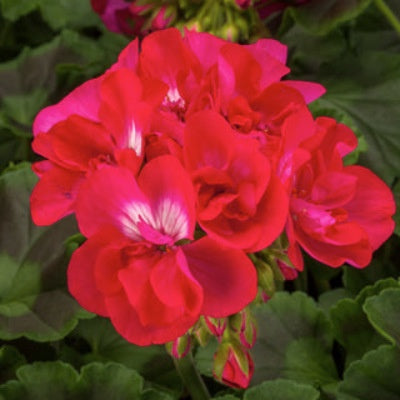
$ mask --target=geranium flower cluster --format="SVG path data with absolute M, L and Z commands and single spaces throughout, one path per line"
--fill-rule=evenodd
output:
M 246 387 L 251 376 L 252 362 L 248 350 L 254 342 L 255 326 L 245 307 L 255 299 L 258 290 L 257 271 L 248 254 L 264 250 L 283 234 L 288 240 L 287 254 L 297 271 L 303 268 L 301 248 L 318 260 L 334 267 L 347 263 L 359 268 L 369 264 L 373 252 L 393 231 L 394 201 L 389 188 L 367 168 L 343 165 L 343 157 L 358 146 L 356 137 L 349 128 L 328 117 L 313 118 L 306 104 L 323 94 L 324 88 L 317 83 L 281 80 L 290 71 L 286 65 L 286 47 L 273 39 L 263 39 L 251 45 L 233 44 L 205 33 L 187 32 L 184 37 L 174 28 L 151 33 L 142 41 L 140 53 L 135 40 L 121 54 L 117 62 L 101 76 L 84 83 L 58 103 L 41 111 L 35 119 L 33 149 L 46 159 L 33 165 L 40 179 L 31 196 L 31 209 L 34 222 L 39 225 L 51 224 L 69 214 L 75 214 L 80 230 L 87 240 L 72 256 L 68 270 L 69 291 L 85 309 L 111 319 L 115 329 L 125 338 L 138 346 L 176 341 L 189 330 L 195 331 L 199 318 L 222 343 L 216 358 L 221 361 L 215 376 L 234 386 Z M 234 340 L 228 343 L 223 336 L 227 328 Z

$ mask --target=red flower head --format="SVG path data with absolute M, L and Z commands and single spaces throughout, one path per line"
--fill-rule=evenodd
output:
M 89 91 L 96 100 L 88 105 L 88 110 L 92 106 L 94 110 L 84 116 L 72 114 L 54 124 L 47 132 L 40 132 L 36 135 L 32 145 L 35 151 L 49 160 L 34 164 L 34 169 L 41 178 L 31 195 L 31 208 L 33 221 L 39 225 L 48 225 L 75 211 L 76 197 L 81 184 L 91 172 L 107 164 L 116 164 L 125 165 L 137 171 L 144 156 L 144 135 L 148 129 L 152 112 L 165 94 L 165 86 L 160 82 L 147 82 L 146 89 L 134 72 L 128 69 L 122 68 L 108 74 L 104 79 L 96 83 L 97 90 Z
M 349 128 L 329 118 L 318 118 L 316 122 L 317 133 L 301 146 L 310 152 L 310 158 L 292 176 L 293 183 L 290 204 L 290 216 L 287 227 L 287 233 L 290 245 L 288 254 L 297 268 L 302 269 L 302 259 L 298 246 L 299 245 L 313 257 L 322 262 L 336 268 L 346 262 L 356 267 L 365 267 L 371 261 L 372 253 L 393 233 L 394 225 L 392 218 L 395 211 L 394 199 L 390 189 L 375 175 L 368 169 L 357 166 L 344 166 L 341 158 L 355 148 L 357 143 L 356 138 Z
M 183 335 L 203 314 L 219 318 L 235 313 L 252 301 L 256 294 L 256 273 L 251 261 L 240 251 L 224 247 L 207 237 L 180 247 L 175 244 L 182 239 L 192 239 L 195 223 L 194 194 L 192 184 L 185 170 L 174 157 L 167 155 L 155 159 L 146 164 L 136 181 L 133 174 L 126 168 L 107 166 L 94 172 L 81 187 L 77 202 L 77 218 L 81 232 L 90 238 L 73 254 L 68 271 L 68 283 L 70 291 L 82 306 L 91 311 L 110 318 L 117 331 L 128 340 L 139 345 L 169 342 Z
M 287 196 L 278 178 L 272 173 L 268 159 L 259 150 L 259 145 L 256 140 L 243 136 L 233 131 L 227 122 L 219 114 L 209 111 L 204 111 L 196 113 L 187 121 L 184 140 L 184 156 L 186 168 L 190 171 L 197 195 L 197 218 L 200 225 L 209 235 L 222 243 L 251 252 L 263 249 L 273 241 L 281 232 L 287 217 Z

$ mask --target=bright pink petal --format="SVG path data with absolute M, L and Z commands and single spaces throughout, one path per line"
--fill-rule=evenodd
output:
M 345 172 L 351 174 L 357 178 L 357 185 L 354 196 L 351 201 L 344 206 L 349 215 L 349 220 L 357 222 L 367 233 L 372 246 L 373 250 L 377 249 L 384 241 L 386 241 L 393 232 L 395 225 L 392 217 L 395 212 L 395 204 L 392 193 L 387 185 L 379 178 L 368 169 L 358 166 L 350 166 L 343 168 Z
M 30 199 L 30 204 L 32 219 L 36 225 L 50 225 L 62 218 L 70 214 L 74 211 L 77 194 L 80 185 L 84 178 L 83 174 L 78 172 L 74 172 L 55 166 L 43 173 L 43 174 L 33 190 Z
M 185 334 L 190 327 L 195 323 L 197 319 L 190 316 L 181 317 L 173 323 L 158 326 L 150 325 L 144 326 L 141 321 L 137 312 L 130 304 L 125 294 L 120 294 L 106 299 L 106 303 L 110 318 L 116 330 L 127 340 L 137 345 L 146 346 L 153 344 L 163 344 L 173 340 Z
M 102 225 L 111 225 L 117 228 L 127 236 L 137 240 L 141 238 L 138 226 L 139 221 L 151 222 L 153 217 L 147 199 L 137 185 L 133 175 L 129 169 L 117 167 L 105 166 L 99 170 L 92 173 L 81 187 L 78 197 L 76 207 L 76 215 L 81 232 L 86 236 L 92 236 Z
M 345 245 L 330 244 L 322 241 L 316 240 L 298 230 L 296 231 L 297 238 L 301 246 L 315 259 L 332 267 L 337 267 L 341 266 L 345 263 L 348 263 L 356 267 L 361 268 L 366 266 L 371 262 L 372 254 L 372 248 L 366 235 L 359 241 L 353 244 Z
M 357 178 L 353 175 L 336 171 L 332 171 L 320 175 L 314 182 L 311 193 L 311 202 L 318 204 L 322 204 L 327 208 L 334 208 L 341 207 L 353 198 L 356 190 Z
M 138 40 L 137 38 L 132 41 L 123 49 L 118 58 L 118 60 L 109 70 L 112 71 L 122 68 L 128 68 L 135 71 L 137 66 L 139 55 L 138 44 Z
M 291 87 L 299 91 L 302 95 L 306 103 L 308 104 L 313 101 L 325 94 L 326 90 L 322 85 L 314 82 L 288 80 L 281 82 L 286 85 Z
M 287 46 L 274 39 L 259 39 L 256 43 L 245 46 L 257 60 L 259 63 L 263 64 L 263 56 L 266 54 L 273 57 L 284 65 L 286 63 L 287 55 Z
M 184 41 L 197 57 L 202 65 L 204 70 L 205 71 L 212 67 L 217 61 L 219 52 L 222 46 L 227 43 L 227 41 L 205 32 L 200 32 L 185 30 L 185 34 Z
M 50 155 L 50 159 L 70 169 L 84 171 L 88 170 L 90 165 L 90 161 L 102 156 L 112 155 L 113 149 L 113 144 L 108 134 L 101 125 L 76 115 L 72 115 L 65 120 L 61 121 L 52 127 L 48 133 L 38 135 L 37 138 L 41 137 L 49 142 L 54 155 Z
M 135 73 L 128 69 L 120 69 L 116 71 L 108 74 L 104 79 L 101 85 L 101 103 L 99 113 L 99 117 L 101 121 L 111 134 L 115 140 L 117 147 L 122 148 L 130 148 L 134 150 L 138 156 L 143 156 L 143 148 L 144 134 L 148 131 L 150 124 L 150 117 L 154 106 L 161 102 L 166 92 L 164 85 L 147 82 L 151 89 L 147 96 L 155 102 L 154 105 L 143 100 L 144 90 L 142 83 Z
M 110 241 L 118 241 L 120 234 L 116 230 L 108 229 L 89 239 L 72 254 L 67 273 L 69 291 L 75 298 L 81 306 L 90 311 L 103 316 L 108 316 L 108 313 L 103 292 L 96 286 L 95 270 L 99 255 L 103 249 L 109 245 Z M 115 263 L 108 266 L 112 269 L 121 267 Z
M 182 335 L 195 323 L 199 316 L 203 299 L 202 288 L 193 278 L 187 267 L 186 260 L 181 250 L 174 252 L 154 254 L 140 259 L 134 258 L 130 260 L 128 268 L 120 271 L 119 278 L 124 289 L 124 294 L 108 297 L 106 303 L 112 321 L 117 330 L 128 340 L 139 345 L 145 345 L 163 343 L 173 340 Z
M 175 28 L 170 28 L 164 30 L 155 32 L 145 37 L 142 43 L 140 61 L 140 72 L 145 76 L 159 79 L 168 85 L 170 90 L 168 95 L 172 101 L 176 101 L 178 97 L 183 94 L 178 92 L 183 82 L 192 74 L 194 70 L 197 70 L 196 74 L 200 72 L 198 62 L 195 56 L 184 43 L 180 32 Z
M 197 282 L 202 286 L 204 295 L 204 301 L 201 314 L 217 318 L 224 317 L 235 313 L 241 310 L 253 300 L 257 291 L 257 279 L 255 267 L 250 260 L 242 251 L 223 246 L 219 243 L 207 237 L 205 237 L 182 248 L 186 256 L 190 270 Z
M 150 278 L 150 282 L 155 294 L 161 302 L 169 307 L 175 308 L 178 310 L 185 310 L 185 313 L 195 316 L 199 315 L 203 301 L 203 289 L 193 276 L 188 266 L 184 252 L 179 248 L 174 252 L 169 252 L 164 254 L 152 271 Z
M 40 111 L 36 117 L 33 124 L 33 133 L 36 135 L 41 132 L 46 132 L 55 124 L 60 121 L 65 119 L 73 114 L 79 115 L 93 121 L 98 121 L 97 117 L 99 105 L 99 86 L 102 78 L 100 77 L 88 81 L 79 86 L 63 99 L 55 105 L 49 106 Z
M 247 252 L 255 252 L 263 249 L 273 242 L 279 236 L 283 229 L 288 215 L 288 200 L 286 192 L 277 176 L 272 175 L 267 189 L 257 208 L 256 212 L 253 216 L 243 220 L 236 218 L 227 218 L 222 215 L 212 221 L 201 221 L 200 224 L 210 237 L 226 245 L 245 250 Z
M 235 134 L 220 114 L 210 111 L 200 111 L 189 118 L 186 124 L 184 136 L 184 158 L 186 167 L 190 170 L 195 170 L 204 167 L 213 167 L 219 169 L 227 169 L 233 153 L 233 149 L 230 143 L 235 140 Z
M 192 238 L 196 221 L 195 220 L 195 196 L 193 186 L 190 177 L 177 159 L 169 155 L 164 155 L 156 158 L 147 163 L 141 172 L 138 179 L 138 183 L 143 192 L 150 200 L 155 222 L 154 228 L 177 241 L 186 238 Z

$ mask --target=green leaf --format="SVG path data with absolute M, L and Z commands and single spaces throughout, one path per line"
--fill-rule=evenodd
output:
M 121 364 L 111 363 L 104 364 L 96 363 L 92 363 L 83 367 L 81 371 L 81 375 L 77 384 L 76 390 L 82 399 L 105 400 L 113 399 L 114 400 L 135 399 L 139 398 L 141 392 L 143 387 L 143 378 L 135 371 L 127 368 Z
M 384 289 L 379 295 L 368 298 L 364 304 L 363 308 L 370 322 L 378 332 L 388 339 L 394 344 L 397 344 L 400 348 L 400 292 L 400 288 L 395 289 Z
M 285 18 L 289 18 L 289 15 L 299 24 L 314 34 L 323 35 L 333 29 L 338 25 L 344 22 L 354 19 L 361 13 L 362 13 L 371 2 L 371 0 L 325 0 L 322 2 L 319 0 L 312 0 L 309 2 L 299 7 L 291 7 L 286 10 Z
M 238 400 L 238 398 L 232 395 L 228 394 L 228 395 L 219 396 L 217 397 L 213 397 L 212 400 Z
M 74 400 L 135 400 L 140 398 L 143 385 L 143 380 L 138 373 L 123 366 L 113 363 L 103 364 L 93 363 L 82 368 L 80 375 L 68 364 L 58 361 L 54 362 L 38 362 L 19 368 L 17 372 L 18 381 L 9 381 L 0 387 L 0 393 L 8 400 L 42 400 L 46 399 L 63 400 L 69 399 Z
M 159 391 L 156 390 L 151 388 L 152 389 L 145 389 L 141 395 L 140 400 L 173 400 L 176 398 L 169 394 Z
M 331 384 L 336 383 L 338 379 L 336 368 L 331 354 L 327 352 L 326 348 L 319 340 L 312 338 L 302 338 L 290 343 L 287 348 L 286 353 L 285 370 L 284 377 L 302 383 L 306 383 L 319 388 Z
M 384 345 L 375 350 L 369 352 L 359 361 L 353 362 L 345 372 L 343 382 L 339 385 L 338 392 L 338 400 L 398 400 L 400 397 L 400 350 L 394 346 Z
M 108 319 L 97 317 L 89 320 L 81 320 L 68 339 L 69 345 L 62 348 L 62 359 L 72 363 L 78 367 L 92 361 L 105 362 L 111 361 L 120 363 L 129 368 L 137 370 L 142 376 L 151 381 L 169 387 L 174 392 L 180 392 L 181 388 L 181 381 L 176 372 L 171 358 L 165 350 L 164 346 L 137 346 L 123 339 L 116 331 Z
M 284 376 L 287 369 L 287 352 L 290 344 L 299 339 L 304 338 L 313 338 L 320 343 L 328 352 L 331 345 L 331 337 L 328 319 L 311 298 L 300 292 L 296 292 L 292 294 L 281 292 L 274 294 L 273 298 L 266 303 L 253 309 L 258 323 L 258 337 L 252 352 L 255 364 L 255 371 L 252 383 L 257 383 L 267 379 L 272 379 Z
M 374 283 L 383 279 L 398 275 L 398 265 L 397 261 L 398 253 L 398 244 L 393 239 L 388 242 L 379 250 L 371 264 L 365 268 L 360 270 L 350 266 L 345 266 L 343 269 L 343 282 L 346 290 L 353 294 L 359 293 L 363 288 L 374 284 Z
M 265 382 L 255 387 L 246 390 L 244 396 L 243 400 L 319 400 L 319 392 L 310 385 L 300 384 L 289 380 L 281 379 L 276 379 L 278 380 Z
M 7 339 L 13 339 L 23 336 L 39 341 L 57 340 L 63 337 L 75 327 L 78 318 L 86 318 L 92 315 L 81 309 L 75 301 L 67 294 L 65 285 L 67 260 L 63 241 L 77 229 L 74 220 L 66 219 L 49 227 L 37 227 L 33 225 L 29 211 L 29 196 L 32 189 L 37 180 L 27 165 L 4 173 L 0 177 L 0 219 L 2 223 L 0 227 L 0 265 L 2 272 L 0 276 L 0 338 Z
M 325 312 L 325 313 L 329 313 L 329 310 L 342 299 L 351 297 L 351 294 L 348 292 L 343 288 L 337 288 L 323 293 L 320 297 L 319 295 L 318 303 L 321 309 L 322 308 Z
M 355 299 L 345 299 L 341 300 L 334 306 L 330 309 L 330 316 L 332 323 L 332 328 L 335 338 L 346 349 L 346 364 L 348 365 L 351 361 L 361 358 L 365 352 L 374 349 L 384 342 L 382 338 L 373 328 L 363 310 L 363 305 L 366 299 L 379 293 L 386 288 L 395 287 L 399 286 L 398 282 L 392 278 L 379 281 L 373 285 L 365 287 Z
M 0 382 L 4 382 L 10 379 L 14 378 L 16 369 L 27 362 L 25 358 L 15 347 L 9 345 L 5 345 L 0 348 Z
M 37 7 L 39 0 L 17 0 L 19 1 L 11 0 L 0 0 L 1 9 L 3 16 L 12 21 L 16 20 L 20 17 L 27 14 L 32 11 Z
M 360 154 L 360 162 L 370 168 L 388 183 L 392 184 L 394 177 L 400 176 L 400 137 L 397 131 L 400 121 L 398 106 L 400 99 L 400 60 L 398 34 L 389 28 L 386 21 L 372 5 L 353 22 L 322 37 L 315 37 L 296 24 L 283 38 L 290 46 L 292 56 L 288 63 L 292 67 L 292 79 L 310 79 L 324 85 L 328 91 L 318 102 L 318 108 L 333 111 L 345 118 L 340 118 L 344 123 L 351 121 L 350 126 L 356 129 L 358 136 L 363 135 L 369 150 Z M 315 0 L 315 6 L 319 3 L 321 8 L 335 0 L 322 2 Z M 304 12 L 308 7 L 298 7 L 297 12 Z M 355 4 L 355 1 L 342 0 L 341 3 Z M 378 24 L 370 21 L 377 18 Z
M 72 28 L 80 28 L 88 26 L 101 26 L 100 20 L 95 12 L 91 9 L 90 1 L 86 0 L 85 1 L 79 0 L 39 0 L 41 13 L 45 21 L 55 30 L 67 27 Z

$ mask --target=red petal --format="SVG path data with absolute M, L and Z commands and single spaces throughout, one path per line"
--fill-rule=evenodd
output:
M 204 302 L 201 314 L 217 318 L 224 317 L 235 313 L 241 310 L 253 300 L 256 295 L 257 289 L 257 279 L 255 267 L 250 260 L 242 251 L 223 246 L 219 243 L 207 237 L 203 238 L 182 248 L 186 256 L 190 271 L 198 283 L 202 286 L 204 295 Z
M 58 122 L 65 119 L 71 115 L 75 114 L 94 121 L 98 121 L 97 116 L 99 104 L 99 86 L 101 81 L 101 77 L 97 78 L 91 79 L 75 89 L 67 96 L 55 105 L 44 108 L 36 117 L 33 124 L 33 128 L 34 136 L 41 132 L 46 132 L 54 125 Z
M 66 216 L 74 212 L 76 198 L 78 190 L 85 176 L 78 172 L 73 172 L 53 165 L 48 171 L 44 172 L 39 181 L 36 185 L 31 194 L 30 203 L 32 218 L 36 225 L 49 225 Z
M 350 166 L 343 168 L 345 172 L 357 177 L 357 183 L 355 195 L 351 201 L 344 206 L 349 215 L 349 220 L 357 222 L 368 234 L 373 250 L 377 249 L 393 232 L 395 225 L 392 217 L 395 212 L 395 204 L 393 196 L 388 186 L 379 178 L 368 169 L 358 166 Z
M 184 158 L 186 167 L 190 170 L 194 170 L 208 166 L 220 169 L 227 169 L 233 153 L 233 149 L 231 144 L 236 138 L 235 134 L 229 125 L 222 116 L 217 113 L 210 111 L 200 111 L 189 118 L 186 124 L 184 136 Z
M 103 168 L 92 173 L 81 187 L 78 197 L 76 207 L 76 215 L 81 232 L 86 236 L 90 236 L 96 232 L 102 225 L 112 225 L 128 236 L 138 238 L 138 230 L 134 228 L 136 226 L 129 213 L 129 208 L 131 204 L 141 205 L 149 211 L 148 201 L 139 188 L 132 173 L 128 169 L 120 167 L 103 166 Z
M 118 242 L 120 238 L 120 234 L 116 231 L 112 229 L 107 229 L 89 239 L 80 247 L 74 252 L 70 261 L 67 273 L 69 291 L 74 296 L 81 306 L 90 311 L 103 316 L 108 316 L 108 312 L 105 303 L 105 296 L 99 289 L 96 284 L 95 271 L 96 263 L 101 252 L 111 241 L 109 240 Z M 114 268 L 118 268 L 119 266 L 114 264 L 108 266 Z
M 195 198 L 193 186 L 190 177 L 176 158 L 169 155 L 164 155 L 156 158 L 147 163 L 141 172 L 138 179 L 138 183 L 144 194 L 150 199 L 151 205 L 158 229 L 167 235 L 173 237 L 176 241 L 186 238 L 192 238 L 196 221 L 195 220 Z

